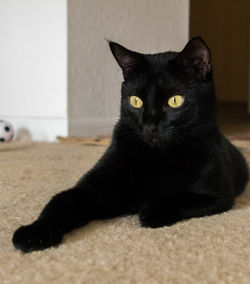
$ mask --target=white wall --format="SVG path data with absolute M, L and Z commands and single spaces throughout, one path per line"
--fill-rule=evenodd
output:
M 0 118 L 8 120 L 13 123 L 17 133 L 21 129 L 27 129 L 35 140 L 54 140 L 56 135 L 67 135 L 67 5 L 66 0 L 0 0 L 0 114 Z
M 188 39 L 189 13 L 189 0 L 61 0 L 0 0 L 0 118 L 8 120 L 13 123 L 18 133 L 23 128 L 30 132 L 34 140 L 54 140 L 57 135 L 68 135 L 68 126 L 70 135 L 109 134 L 119 114 L 120 86 L 122 79 L 120 69 L 111 54 L 105 38 L 118 42 L 129 48 L 140 52 L 151 53 L 169 50 L 181 50 Z
M 119 114 L 120 86 L 122 79 L 120 69 L 110 53 L 109 48 L 104 39 L 106 38 L 125 45 L 127 48 L 146 53 L 151 53 L 170 50 L 181 50 L 188 40 L 189 20 L 189 0 L 68 0 L 68 28 L 69 48 L 68 53 L 69 57 L 68 66 L 69 73 L 68 82 L 69 134 L 74 135 L 104 134 L 110 132 Z

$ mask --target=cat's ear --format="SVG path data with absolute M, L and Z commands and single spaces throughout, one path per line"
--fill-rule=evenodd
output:
M 135 73 L 141 63 L 142 63 L 143 59 L 143 55 L 139 53 L 129 50 L 117 43 L 110 41 L 109 40 L 109 45 L 112 53 L 122 70 L 124 79 L 126 80 L 130 74 Z
M 177 58 L 177 64 L 184 67 L 185 68 L 189 71 L 196 73 L 202 77 L 204 79 L 206 79 L 211 72 L 212 68 L 211 61 L 211 52 L 204 40 L 200 37 L 195 37 L 190 40 L 179 54 Z

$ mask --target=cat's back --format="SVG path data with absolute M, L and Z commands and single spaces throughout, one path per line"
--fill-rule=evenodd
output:
M 221 151 L 221 152 L 223 156 L 223 164 L 227 176 L 231 177 L 233 183 L 235 195 L 238 195 L 242 193 L 249 179 L 249 171 L 248 166 L 246 160 L 239 149 L 230 142 L 225 136 L 221 135 L 220 143 Z

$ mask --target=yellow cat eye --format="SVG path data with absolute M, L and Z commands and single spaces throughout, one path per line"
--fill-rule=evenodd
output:
M 130 104 L 135 108 L 141 108 L 143 106 L 143 102 L 139 97 L 135 96 L 131 96 L 130 99 Z
M 183 100 L 183 96 L 179 95 L 175 95 L 171 97 L 168 101 L 168 105 L 173 108 L 177 108 L 181 106 L 183 102 L 184 98 Z

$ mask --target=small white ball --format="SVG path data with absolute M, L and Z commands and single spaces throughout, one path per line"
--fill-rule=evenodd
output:
M 0 120 L 0 142 L 4 142 L 11 141 L 13 139 L 14 133 L 14 129 L 11 123 L 7 121 L 3 120 Z

